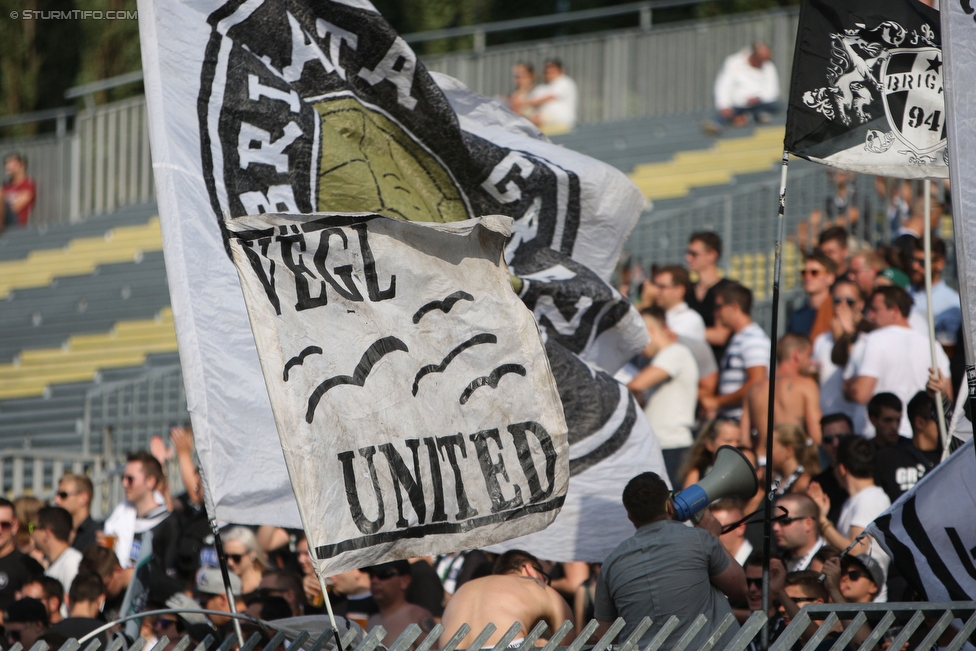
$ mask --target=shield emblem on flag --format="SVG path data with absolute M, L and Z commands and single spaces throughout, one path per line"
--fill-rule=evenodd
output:
M 917 155 L 927 154 L 945 146 L 946 140 L 945 106 L 942 71 L 942 53 L 937 47 L 918 48 L 890 50 L 890 55 L 883 63 L 881 74 L 884 91 L 883 95 L 886 114 L 893 132 L 899 140 Z

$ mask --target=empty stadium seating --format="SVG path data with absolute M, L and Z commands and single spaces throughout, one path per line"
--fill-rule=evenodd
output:
M 158 221 L 153 204 L 129 208 L 109 216 L 94 217 L 80 224 L 56 226 L 43 231 L 31 229 L 13 232 L 0 239 L 0 404 L 0 446 L 19 448 L 25 446 L 77 449 L 85 394 L 95 383 L 138 377 L 148 368 L 178 363 Z

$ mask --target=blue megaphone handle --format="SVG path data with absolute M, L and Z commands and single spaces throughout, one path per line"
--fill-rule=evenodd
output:
M 697 513 L 707 507 L 709 499 L 704 489 L 697 484 L 695 484 L 685 489 L 673 496 L 672 501 L 675 513 L 675 519 L 679 521 L 685 521 L 689 519 Z

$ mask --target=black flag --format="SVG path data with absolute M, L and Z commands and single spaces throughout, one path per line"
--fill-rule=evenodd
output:
M 939 16 L 937 11 L 914 0 L 805 0 L 801 8 L 792 75 L 785 143 L 785 148 L 795 155 L 843 169 L 904 178 L 947 177 L 946 126 Z

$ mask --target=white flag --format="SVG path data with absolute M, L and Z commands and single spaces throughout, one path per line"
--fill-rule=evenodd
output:
M 536 321 L 513 291 L 501 256 L 512 220 L 502 216 L 442 225 L 419 224 L 376 216 L 265 215 L 224 220 L 240 278 L 286 461 L 315 563 L 324 576 L 393 559 L 437 554 L 501 541 L 545 528 L 555 516 L 565 496 L 569 473 L 565 421 Z
M 610 372 L 646 345 L 646 333 L 635 310 L 607 283 L 624 241 L 638 218 L 644 198 L 624 174 L 602 163 L 542 140 L 531 125 L 450 79 L 431 76 L 410 49 L 366 0 L 312 2 L 305 0 L 189 0 L 179 3 L 139 0 L 140 23 L 154 169 L 168 275 L 184 377 L 210 512 L 221 520 L 295 527 L 301 524 L 234 267 L 224 246 L 224 214 L 233 219 L 256 214 L 368 213 L 418 222 L 455 223 L 487 215 L 507 215 L 515 221 L 504 253 L 524 300 L 550 343 L 593 365 L 593 371 L 571 377 L 553 371 L 563 405 L 598 392 L 599 369 Z M 571 475 L 585 472 L 600 479 L 569 484 L 599 489 L 593 499 L 577 497 L 599 510 L 618 498 L 628 478 L 663 463 L 641 412 L 629 420 L 616 384 L 614 408 L 583 410 L 588 417 L 568 423 L 571 461 L 575 450 L 587 457 L 588 469 L 570 463 Z M 618 512 L 616 526 L 599 532 L 609 549 L 632 532 L 629 522 Z M 596 442 L 613 430 L 612 446 L 596 445 L 596 455 L 576 442 Z
M 976 567 L 971 550 L 976 549 L 976 455 L 973 438 L 969 441 L 921 479 L 915 486 L 903 495 L 886 511 L 867 527 L 866 531 L 878 541 L 892 559 L 893 563 L 925 601 L 967 601 L 976 598 Z

